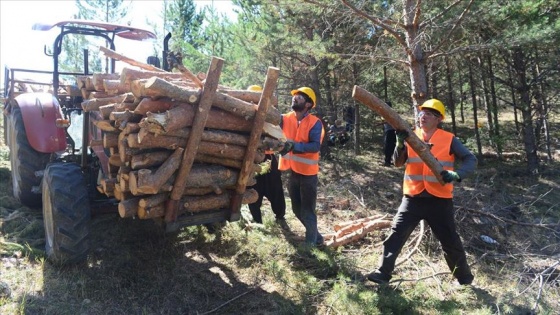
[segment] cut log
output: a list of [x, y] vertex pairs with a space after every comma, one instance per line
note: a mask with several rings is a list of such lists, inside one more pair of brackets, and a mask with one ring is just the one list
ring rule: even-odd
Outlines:
[[119, 167], [124, 166], [124, 163], [121, 161], [120, 156], [116, 155], [111, 155], [108, 160], [109, 164], [113, 166]]
[[116, 128], [123, 129], [127, 126], [125, 125], [130, 122], [135, 123], [139, 123], [143, 117], [142, 115], [136, 114], [134, 112], [127, 110], [123, 111], [113, 111], [110, 115], [110, 120], [114, 120], [114, 124]]
[[180, 73], [163, 72], [143, 70], [139, 70], [128, 67], [124, 67], [121, 72], [120, 78], [121, 84], [131, 84], [132, 81], [140, 79], [148, 79], [155, 76], [164, 79], [169, 80], [173, 80], [182, 79], [183, 75]]
[[137, 123], [132, 123], [130, 121], [122, 131], [121, 133], [125, 135], [125, 136], [131, 133], [136, 133], [140, 131], [140, 125]]
[[360, 222], [352, 221], [357, 223], [350, 224], [346, 224], [335, 233], [327, 239], [325, 237], [325, 244], [330, 247], [337, 247], [345, 245], [356, 241], [365, 237], [368, 233], [373, 231], [391, 227], [392, 221], [390, 220], [385, 220], [381, 218], [371, 220], [367, 219]]
[[[256, 104], [258, 104], [260, 100], [262, 93], [263, 92], [259, 92], [244, 90], [233, 90], [219, 89], [218, 92], [229, 95], [229, 96], [248, 102]], [[270, 106], [277, 107], [278, 103], [278, 99], [277, 97], [273, 95], [270, 99]]]
[[[258, 109], [257, 105], [237, 99], [229, 95], [221, 93], [217, 93], [213, 101], [213, 106], [221, 109], [243, 118], [247, 120], [253, 120], [254, 116]], [[275, 125], [279, 125], [281, 119], [281, 115], [277, 108], [270, 106], [267, 109], [265, 121]]]
[[109, 120], [110, 115], [115, 109], [116, 104], [114, 102], [113, 104], [109, 104], [105, 105], [99, 107], [99, 111], [101, 114], [102, 119], [107, 120]]
[[[193, 125], [195, 111], [193, 106], [185, 103], [175, 107], [164, 113], [147, 113], [146, 118], [142, 120], [141, 125], [144, 128], [148, 128], [149, 131], [158, 134], [181, 129]], [[214, 129], [247, 132], [251, 130], [252, 126], [252, 122], [218, 109], [211, 109], [208, 114], [208, 118], [205, 127]]]
[[110, 197], [114, 196], [114, 192], [116, 183], [117, 183], [115, 178], [111, 179], [106, 178], [102, 178], [100, 181], [100, 185], [102, 188], [103, 193], [107, 196]]
[[139, 200], [139, 207], [144, 208], [150, 208], [164, 203], [168, 198], [168, 194], [156, 194], [158, 195], [148, 196], [144, 197]]
[[405, 140], [409, 145], [419, 156], [422, 160], [432, 171], [434, 175], [442, 185], [446, 185], [441, 176], [443, 170], [442, 166], [431, 153], [429, 146], [416, 136], [409, 124], [398, 115], [394, 110], [381, 100], [366, 90], [356, 85], [354, 87], [352, 97], [376, 112], [380, 115], [392, 126], [397, 130], [405, 130], [410, 134]]
[[163, 217], [165, 213], [165, 206], [164, 204], [160, 204], [152, 207], [146, 208], [139, 208], [138, 211], [137, 215], [139, 219], [153, 219]]
[[115, 133], [119, 131], [120, 130], [113, 126], [113, 121], [109, 120], [97, 120], [93, 121], [93, 124], [102, 131]]
[[[210, 165], [194, 164], [187, 178], [184, 195], [188, 195], [197, 194], [197, 189], [205, 189], [207, 194], [209, 189], [214, 192], [218, 192], [235, 186], [238, 176], [238, 172], [234, 170], [218, 165]], [[128, 174], [129, 178], [129, 187], [133, 195], [150, 194], [152, 191], [149, 187], [147, 191], [142, 190], [138, 185], [138, 172], [134, 171]], [[170, 177], [170, 178], [157, 193], [169, 192], [175, 179], [175, 174]], [[249, 180], [248, 185], [252, 186], [257, 182], [253, 175]], [[144, 171], [152, 172], [152, 170], [146, 170]]]
[[131, 111], [135, 111], [136, 108], [140, 101], [140, 99], [135, 99], [130, 102], [123, 102], [115, 104], [114, 112], [115, 111], [123, 111], [127, 110]]
[[[210, 155], [211, 156], [229, 159], [239, 160], [243, 160], [246, 152], [248, 148], [241, 146], [233, 145], [202, 141], [198, 149], [198, 154]], [[256, 151], [254, 155], [254, 160], [250, 162], [259, 163], [263, 161], [265, 157], [263, 152]]]
[[144, 96], [156, 98], [166, 97], [192, 104], [196, 104], [200, 100], [201, 90], [198, 88], [179, 85], [157, 77], [152, 77], [144, 82], [133, 82], [135, 95], [138, 96]]
[[152, 100], [151, 98], [147, 97], [142, 99], [134, 111], [135, 114], [145, 115], [149, 112], [154, 113], [161, 113], [166, 111], [178, 105], [180, 103], [175, 102], [168, 98], [156, 100]]
[[[128, 135], [128, 145], [132, 148], [140, 148], [144, 149], [157, 148], [169, 149], [173, 150], [178, 147], [186, 147], [190, 130], [181, 129], [185, 132], [181, 133], [174, 132], [163, 135], [157, 135], [148, 132], [143, 134], [141, 137], [139, 133], [133, 133]], [[242, 159], [238, 154], [243, 152], [237, 150], [238, 147], [244, 152], [247, 146], [248, 140], [247, 136], [220, 131], [204, 130], [202, 137], [201, 146], [210, 143], [217, 145], [217, 150], [224, 150], [224, 152], [212, 154], [215, 156], [221, 156], [231, 154], [233, 159]], [[206, 148], [202, 150], [199, 147], [199, 152], [204, 153], [214, 150], [213, 148]], [[258, 148], [262, 148], [265, 146], [260, 139], [257, 143]], [[171, 134], [177, 134], [180, 136], [171, 136]]]
[[118, 147], [118, 135], [120, 134], [114, 133], [104, 133], [103, 136], [103, 147], [107, 149], [113, 147]]
[[[166, 97], [187, 103], [194, 104], [199, 100], [201, 91], [186, 87], [176, 85], [172, 83], [157, 77], [152, 77], [144, 83], [143, 87], [134, 88], [135, 96]], [[236, 98], [227, 94], [217, 92], [212, 105], [216, 107], [248, 120], [252, 120], [257, 110], [257, 106], [248, 102]], [[281, 114], [275, 107], [271, 106], [267, 109], [266, 121], [275, 125], [279, 125], [281, 118]]]
[[[179, 212], [198, 212], [215, 209], [220, 209], [228, 207], [230, 203], [231, 194], [227, 194], [198, 196], [186, 197], [181, 200], [183, 207]], [[244, 192], [242, 199], [242, 204], [247, 204], [254, 203], [258, 198], [258, 193], [253, 189], [249, 189]]]
[[112, 95], [124, 94], [125, 93], [131, 92], [130, 84], [122, 84], [120, 81], [120, 75], [118, 78], [114, 80], [106, 79], [103, 80], [103, 87], [105, 92]]
[[145, 168], [149, 168], [161, 165], [172, 153], [172, 151], [165, 150], [165, 151], [148, 152], [132, 156], [130, 163], [130, 167], [134, 170]]
[[157, 171], [153, 172], [149, 170], [143, 169], [138, 171], [137, 187], [145, 193], [148, 194], [156, 194], [160, 191], [160, 187], [168, 180], [179, 167], [181, 162], [181, 156], [183, 153], [184, 149], [178, 147], [173, 154], [159, 167]]
[[357, 223], [367, 222], [368, 221], [372, 221], [380, 218], [384, 218], [386, 215], [385, 216], [381, 215], [374, 215], [369, 217], [357, 219], [355, 220], [347, 221], [340, 223], [339, 223], [334, 226], [334, 230], [337, 232], [338, 231], [344, 227]]
[[137, 197], [134, 198], [126, 199], [119, 202], [118, 207], [118, 211], [121, 218], [128, 218], [136, 216], [137, 214], [139, 202], [141, 198]]
[[117, 80], [120, 78], [120, 74], [114, 73], [94, 73], [92, 76], [92, 83], [95, 89], [95, 90], [100, 91], [106, 92], [105, 87], [103, 83], [104, 80]]

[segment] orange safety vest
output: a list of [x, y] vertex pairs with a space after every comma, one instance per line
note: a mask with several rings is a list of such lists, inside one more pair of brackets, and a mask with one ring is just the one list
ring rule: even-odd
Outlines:
[[[441, 185], [429, 167], [425, 164], [414, 150], [408, 147], [408, 158], [403, 183], [403, 193], [406, 195], [418, 195], [424, 190], [437, 197], [444, 198], [453, 198], [453, 184], [449, 183]], [[441, 164], [444, 170], [453, 170], [454, 166], [455, 157], [449, 153], [454, 135], [441, 129], [437, 129], [430, 140], [430, 144], [433, 144], [430, 151]], [[415, 132], [420, 139], [422, 139], [422, 130], [418, 128]]]
[[[297, 154], [292, 152], [280, 157], [279, 162], [279, 169], [283, 171], [290, 169], [297, 173], [304, 175], [314, 175], [318, 174], [319, 168], [319, 152], [309, 153], [299, 153]], [[283, 131], [287, 139], [296, 142], [309, 142], [309, 132], [318, 121], [320, 121], [315, 115], [308, 115], [301, 120], [298, 125], [296, 114], [293, 111], [283, 116], [282, 126]], [[321, 128], [321, 144], [324, 137], [324, 128]]]

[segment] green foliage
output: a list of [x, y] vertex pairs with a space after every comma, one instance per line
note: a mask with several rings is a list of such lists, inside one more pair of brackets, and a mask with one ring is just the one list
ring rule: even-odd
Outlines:
[[[106, 63], [103, 70], [103, 62], [99, 55], [99, 50], [92, 51], [91, 47], [105, 46], [105, 41], [100, 38], [96, 38], [89, 36], [73, 34], [65, 37], [62, 43], [62, 48], [61, 61], [59, 65], [62, 71], [80, 73], [84, 73], [84, 56], [83, 49], [89, 49], [89, 70], [91, 73], [108, 72], [108, 66]], [[79, 19], [101, 21], [120, 24], [126, 24], [122, 22], [128, 14], [128, 8], [132, 1], [118, 0], [75, 0], [75, 4], [78, 9], [78, 13], [74, 18]]]
[[169, 2], [169, 5], [165, 9], [164, 15], [167, 22], [166, 27], [171, 30], [173, 42], [178, 46], [174, 48], [178, 48], [186, 43], [190, 45], [194, 50], [198, 50], [206, 40], [202, 31], [203, 21], [204, 23], [205, 11], [197, 12], [196, 7], [193, 0], [175, 0]]

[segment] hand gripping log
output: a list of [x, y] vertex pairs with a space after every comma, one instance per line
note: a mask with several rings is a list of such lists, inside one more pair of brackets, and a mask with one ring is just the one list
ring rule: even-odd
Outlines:
[[410, 134], [405, 140], [409, 145], [419, 156], [422, 160], [431, 170], [441, 184], [446, 185], [441, 176], [443, 170], [442, 166], [431, 153], [428, 146], [412, 131], [409, 124], [404, 120], [390, 107], [381, 100], [366, 90], [356, 85], [354, 87], [352, 97], [376, 112], [380, 115], [392, 126], [397, 130], [405, 130]]

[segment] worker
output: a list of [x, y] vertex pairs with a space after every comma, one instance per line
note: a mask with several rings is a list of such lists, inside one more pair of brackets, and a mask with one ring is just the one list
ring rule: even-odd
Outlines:
[[[384, 159], [383, 166], [391, 167], [392, 163], [392, 158], [396, 143], [396, 137], [395, 130], [392, 125], [385, 121], [383, 122], [384, 136], [383, 141]], [[389, 100], [385, 103], [390, 107], [392, 107], [392, 104]]]
[[317, 225], [316, 203], [318, 184], [319, 160], [319, 152], [325, 133], [321, 120], [308, 112], [316, 106], [316, 94], [310, 87], [302, 87], [291, 91], [292, 99], [291, 112], [282, 115], [281, 126], [287, 140], [280, 152], [279, 170], [284, 171], [290, 171], [288, 189], [293, 212], [305, 228], [305, 244], [309, 246], [323, 245], [323, 236], [319, 233]]
[[346, 143], [347, 143], [350, 138], [346, 129], [343, 125], [343, 121], [341, 119], [337, 119], [334, 125], [329, 126], [328, 137], [328, 145], [331, 146], [335, 146], [337, 145], [342, 146]]
[[[477, 158], [452, 134], [437, 127], [445, 118], [445, 108], [443, 103], [436, 99], [429, 99], [419, 107], [418, 119], [419, 127], [414, 133], [429, 146], [432, 154], [442, 164], [443, 170], [441, 176], [445, 184], [441, 184], [415, 151], [403, 141], [408, 137], [408, 131], [396, 130], [397, 142], [393, 158], [396, 167], [406, 164], [403, 185], [403, 199], [394, 218], [390, 234], [383, 244], [383, 252], [380, 265], [378, 269], [367, 275], [368, 280], [378, 283], [386, 283], [390, 281], [397, 257], [408, 238], [421, 220], [425, 220], [442, 246], [446, 262], [453, 275], [461, 285], [467, 285], [472, 283], [474, 277], [469, 267], [461, 239], [456, 230], [453, 202], [453, 181], [459, 182], [474, 172], [477, 164]], [[457, 160], [460, 164], [458, 169], [454, 170], [454, 164]]]
[[[265, 153], [265, 161], [270, 161], [270, 167], [267, 173], [256, 176], [256, 184], [250, 188], [257, 190], [258, 198], [254, 203], [248, 205], [254, 221], [261, 224], [263, 223], [261, 209], [264, 196], [269, 200], [272, 210], [275, 215], [276, 222], [282, 229], [289, 229], [285, 219], [285, 211], [286, 207], [280, 170], [278, 168], [278, 160], [274, 151], [266, 150]], [[262, 92], [262, 87], [258, 85], [252, 85], [247, 88], [248, 91], [257, 92]]]

